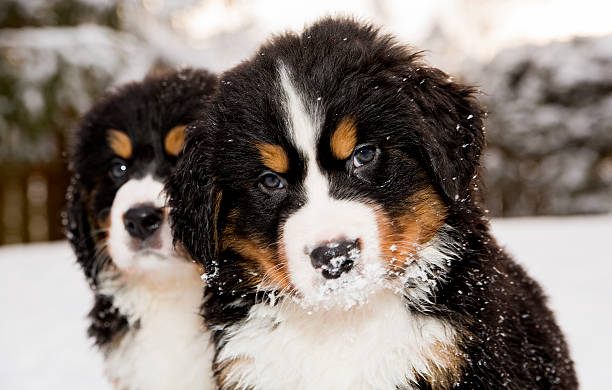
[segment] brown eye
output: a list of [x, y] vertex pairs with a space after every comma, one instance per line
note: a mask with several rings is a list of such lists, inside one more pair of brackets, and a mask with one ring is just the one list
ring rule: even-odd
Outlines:
[[276, 190], [281, 189], [285, 187], [283, 180], [277, 174], [270, 172], [266, 172], [260, 176], [259, 183], [260, 181], [260, 186], [264, 187], [264, 189], [268, 190]]
[[126, 176], [127, 175], [128, 169], [127, 164], [123, 161], [118, 160], [120, 161], [115, 161], [111, 166], [109, 171], [111, 178], [115, 179], [116, 180], [120, 180]]
[[377, 148], [373, 145], [360, 145], [353, 153], [353, 167], [358, 168], [373, 161], [376, 156], [377, 152]]

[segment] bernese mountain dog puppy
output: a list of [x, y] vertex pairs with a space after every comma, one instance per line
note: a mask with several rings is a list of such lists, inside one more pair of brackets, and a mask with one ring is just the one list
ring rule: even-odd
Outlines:
[[183, 157], [168, 185], [175, 237], [207, 270], [208, 291], [203, 310], [216, 344], [214, 372], [221, 390], [352, 389], [576, 389], [576, 377], [564, 338], [546, 304], [541, 288], [497, 245], [478, 199], [478, 166], [484, 143], [483, 111], [472, 88], [459, 84], [442, 71], [426, 65], [418, 54], [373, 27], [345, 19], [325, 19], [306, 29], [301, 35], [287, 33], [262, 46], [252, 58], [225, 73], [209, 114], [190, 128]]
[[214, 350], [210, 343], [210, 336], [199, 313], [203, 295], [202, 269], [182, 251], [174, 249], [165, 204], [164, 182], [175, 167], [183, 143], [185, 126], [210, 106], [210, 96], [216, 89], [216, 76], [202, 70], [186, 69], [148, 77], [143, 81], [122, 86], [106, 96], [87, 113], [76, 130], [70, 165], [73, 175], [68, 195], [67, 234], [95, 296], [95, 304], [89, 316], [91, 321], [88, 333], [104, 353], [106, 375], [117, 389], [213, 389], [214, 384], [210, 367]]

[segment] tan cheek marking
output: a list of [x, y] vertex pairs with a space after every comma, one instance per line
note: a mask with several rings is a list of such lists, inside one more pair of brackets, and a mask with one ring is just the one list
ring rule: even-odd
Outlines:
[[106, 231], [102, 232], [105, 236], [108, 235], [108, 230], [110, 230], [111, 226], [111, 220], [110, 213], [109, 211], [108, 215], [102, 218], [98, 218], [97, 225], [98, 229], [103, 229]]
[[97, 183], [89, 194], [84, 189], [81, 193], [81, 197], [87, 205], [88, 220], [92, 233], [92, 237], [97, 245], [107, 240], [111, 226], [111, 217], [110, 210], [104, 215], [101, 216], [97, 215], [91, 215], [89, 210], [94, 210], [93, 213], [95, 213], [95, 200], [99, 191], [100, 183]]
[[245, 265], [253, 269], [257, 275], [252, 279], [247, 282], [252, 285], [257, 285], [262, 282], [284, 289], [290, 287], [288, 275], [286, 268], [286, 262], [278, 262], [279, 257], [275, 250], [258, 239], [240, 236], [235, 233], [236, 219], [238, 215], [237, 210], [232, 210], [228, 215], [228, 224], [223, 232], [222, 239], [222, 250], [230, 248], [238, 253], [250, 263]]
[[464, 361], [457, 345], [455, 344], [450, 345], [437, 341], [428, 348], [427, 353], [430, 356], [427, 361], [429, 372], [425, 377], [433, 390], [440, 390], [450, 388], [452, 384], [459, 380], [465, 365]]
[[285, 266], [281, 264], [280, 265], [275, 261], [277, 257], [275, 253], [272, 249], [267, 248], [263, 245], [255, 240], [228, 235], [226, 231], [224, 234], [224, 242], [227, 247], [232, 249], [249, 261], [254, 261], [260, 270], [264, 273], [254, 284], [258, 284], [262, 281], [266, 284], [275, 284], [282, 289], [289, 287], [287, 274], [284, 270]]
[[166, 151], [169, 155], [178, 156], [182, 149], [185, 137], [185, 133], [186, 125], [180, 125], [172, 128], [167, 134], [164, 141], [164, 147]]
[[109, 146], [113, 151], [116, 155], [124, 159], [129, 159], [132, 155], [132, 144], [130, 139], [128, 135], [123, 132], [119, 130], [113, 129], [109, 129], [107, 132], [107, 141]]
[[412, 196], [410, 209], [403, 215], [393, 221], [381, 212], [377, 212], [377, 223], [379, 227], [379, 235], [383, 254], [392, 269], [401, 268], [410, 263], [422, 245], [430, 241], [444, 224], [447, 213], [447, 209], [440, 197], [431, 187], [418, 192]]
[[286, 153], [281, 146], [277, 145], [269, 144], [258, 144], [257, 147], [258, 151], [259, 151], [262, 163], [271, 170], [278, 173], [286, 173], [289, 168], [289, 160]]
[[[97, 183], [89, 194], [84, 189], [81, 193], [81, 199], [84, 199], [87, 204], [88, 220], [91, 231], [91, 236], [93, 239], [99, 255], [106, 254], [108, 255], [108, 244], [109, 234], [112, 224], [110, 208], [104, 216], [96, 216], [91, 214], [89, 210], [95, 210], [94, 203], [101, 184]], [[98, 271], [104, 271], [115, 270], [116, 267], [111, 258], [111, 261], [105, 263], [103, 269], [96, 265], [98, 267]], [[113, 343], [117, 343], [118, 341], [114, 339]]]
[[357, 130], [355, 120], [351, 117], [345, 117], [339, 124], [331, 137], [330, 144], [331, 151], [334, 157], [340, 160], [347, 159], [352, 154], [357, 142]]

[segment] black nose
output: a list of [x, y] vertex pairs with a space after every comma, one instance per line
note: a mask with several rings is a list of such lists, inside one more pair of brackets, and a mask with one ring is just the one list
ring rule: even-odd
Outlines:
[[310, 256], [312, 264], [315, 269], [322, 268], [322, 275], [328, 279], [335, 279], [340, 277], [342, 273], [350, 271], [354, 265], [354, 261], [359, 257], [360, 249], [359, 239], [355, 240], [345, 240], [337, 242], [331, 242], [316, 248], [310, 252]]
[[144, 205], [129, 209], [124, 215], [123, 218], [125, 228], [131, 236], [143, 240], [151, 236], [161, 226], [163, 219], [163, 210], [149, 205]]

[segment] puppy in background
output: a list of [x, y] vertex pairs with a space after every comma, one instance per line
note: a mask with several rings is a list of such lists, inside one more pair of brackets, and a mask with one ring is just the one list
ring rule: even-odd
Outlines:
[[68, 195], [67, 234], [94, 294], [95, 304], [89, 315], [91, 322], [88, 333], [104, 354], [106, 375], [117, 389], [212, 389], [211, 362], [213, 351], [199, 311], [203, 295], [202, 268], [173, 246], [163, 188], [165, 180], [174, 169], [183, 146], [185, 127], [210, 105], [210, 97], [216, 87], [216, 77], [206, 71], [187, 69], [149, 77], [143, 81], [125, 85], [108, 94], [85, 115], [75, 133], [70, 165], [73, 175]]
[[564, 339], [539, 287], [495, 242], [479, 202], [478, 164], [484, 147], [483, 112], [471, 88], [455, 82], [447, 74], [422, 62], [419, 55], [373, 27], [348, 20], [326, 19], [306, 29], [302, 34], [285, 34], [262, 46], [251, 59], [224, 74], [208, 117], [192, 126], [182, 159], [169, 184], [175, 234], [195, 260], [207, 265], [208, 288], [203, 310], [216, 344], [215, 373], [220, 389], [276, 390], [543, 389], [577, 389], [576, 378]]

